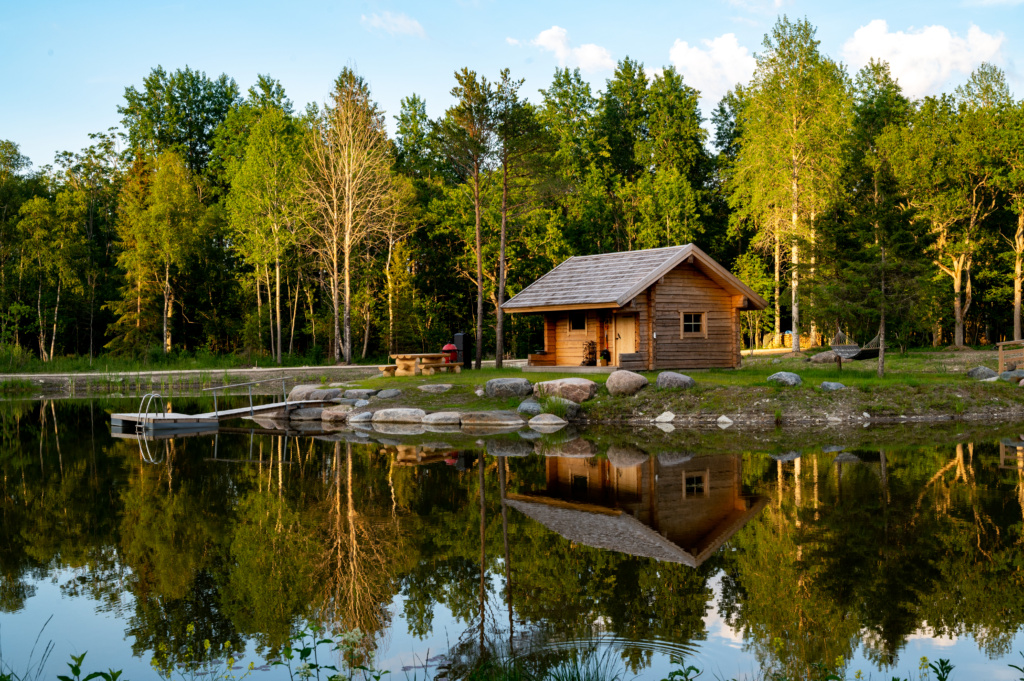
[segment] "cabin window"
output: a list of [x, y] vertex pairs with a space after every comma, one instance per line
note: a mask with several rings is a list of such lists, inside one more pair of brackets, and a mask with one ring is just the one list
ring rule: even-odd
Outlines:
[[681, 338], [707, 338], [706, 315], [704, 312], [685, 312], [680, 312]]
[[587, 476], [581, 475], [573, 475], [571, 479], [571, 486], [570, 495], [572, 499], [579, 500], [585, 500], [588, 495], [588, 480]]
[[684, 484], [683, 493], [683, 498], [690, 498], [703, 497], [706, 493], [707, 472], [684, 472], [683, 477]]
[[585, 312], [571, 312], [569, 315], [569, 331], [586, 331], [587, 325], [587, 316]]

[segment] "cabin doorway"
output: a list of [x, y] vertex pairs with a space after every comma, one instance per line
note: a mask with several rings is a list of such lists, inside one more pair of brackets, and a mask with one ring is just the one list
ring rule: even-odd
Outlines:
[[636, 315], [613, 315], [614, 321], [613, 364], [621, 367], [620, 356], [624, 354], [636, 353]]

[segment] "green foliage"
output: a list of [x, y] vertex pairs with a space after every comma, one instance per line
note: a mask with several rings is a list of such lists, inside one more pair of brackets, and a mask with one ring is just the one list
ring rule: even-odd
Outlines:
[[57, 675], [58, 681], [90, 681], [97, 678], [106, 681], [118, 681], [122, 673], [121, 670], [95, 671], [82, 676], [82, 667], [86, 653], [78, 655], [71, 654], [71, 662], [66, 663], [72, 673], [69, 675]]

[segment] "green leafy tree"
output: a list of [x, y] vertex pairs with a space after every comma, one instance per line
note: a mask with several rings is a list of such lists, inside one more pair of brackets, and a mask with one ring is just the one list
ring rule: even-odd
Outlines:
[[[800, 351], [800, 245], [809, 241], [813, 254], [816, 219], [833, 200], [840, 175], [850, 106], [846, 75], [842, 67], [819, 52], [815, 28], [806, 20], [793, 22], [783, 16], [765, 38], [743, 111], [739, 157], [733, 175], [734, 191], [749, 200], [765, 226], [771, 226], [778, 254], [782, 241], [788, 240], [790, 251], [790, 292], [792, 319], [793, 351]], [[787, 233], [782, 235], [783, 219]]]
[[493, 161], [495, 124], [493, 107], [494, 91], [492, 84], [472, 70], [464, 68], [455, 73], [456, 85], [450, 93], [458, 102], [447, 111], [444, 117], [437, 125], [437, 131], [448, 159], [458, 170], [459, 175], [470, 183], [472, 193], [475, 242], [473, 248], [476, 265], [476, 286], [477, 292], [476, 311], [475, 368], [481, 367], [483, 339], [484, 296], [482, 213], [482, 189], [485, 172]]
[[186, 68], [169, 73], [159, 65], [144, 78], [142, 89], [131, 86], [125, 89], [125, 104], [119, 108], [132, 151], [154, 156], [165, 151], [175, 151], [192, 174], [201, 175], [206, 171], [216, 130], [239, 98], [238, 87], [234, 80], [223, 74], [216, 79], [211, 79], [203, 72]]
[[[62, 292], [75, 293], [83, 289], [79, 266], [87, 252], [84, 227], [87, 211], [86, 198], [83, 192], [71, 190], [58, 191], [53, 200], [42, 197], [35, 197], [24, 203], [19, 210], [21, 219], [19, 224], [23, 234], [22, 243], [25, 254], [33, 264], [37, 283], [37, 313], [39, 352], [43, 363], [52, 360], [55, 351]], [[54, 297], [52, 318], [43, 306], [44, 290], [53, 290]]]
[[[964, 322], [973, 300], [971, 272], [978, 246], [986, 240], [985, 221], [997, 207], [996, 186], [1000, 160], [994, 157], [995, 109], [985, 103], [986, 99], [966, 99], [960, 103], [946, 95], [925, 98], [916, 112], [909, 127], [894, 127], [886, 132], [881, 140], [905, 199], [904, 206], [930, 225], [934, 239], [933, 262], [939, 271], [952, 279], [954, 315], [954, 346], [964, 346]], [[976, 90], [970, 87], [961, 93], [968, 98]]]
[[302, 215], [299, 166], [301, 159], [300, 135], [297, 128], [281, 108], [268, 108], [253, 126], [249, 135], [244, 155], [232, 172], [231, 191], [227, 198], [229, 221], [237, 243], [244, 251], [244, 256], [258, 271], [261, 265], [274, 264], [274, 308], [277, 318], [272, 320], [272, 346], [275, 350], [275, 360], [279, 365], [282, 360], [282, 261], [301, 238]]

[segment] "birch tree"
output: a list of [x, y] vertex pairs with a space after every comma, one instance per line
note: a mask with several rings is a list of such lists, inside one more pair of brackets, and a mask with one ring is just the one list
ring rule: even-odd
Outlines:
[[[25, 202], [20, 208], [23, 253], [32, 263], [37, 282], [37, 305], [38, 339], [40, 358], [44, 363], [52, 360], [55, 350], [62, 293], [82, 290], [79, 266], [86, 256], [87, 246], [84, 233], [84, 227], [87, 211], [85, 192], [73, 190], [59, 191], [55, 198], [35, 197]], [[52, 317], [48, 305], [44, 308], [44, 291], [48, 297], [52, 289], [53, 297]]]
[[[738, 190], [754, 198], [763, 222], [781, 227], [775, 220], [784, 214], [790, 255], [790, 287], [792, 318], [793, 352], [800, 352], [800, 297], [801, 243], [813, 240], [813, 220], [821, 210], [826, 189], [835, 184], [840, 167], [836, 160], [841, 158], [845, 123], [849, 115], [849, 98], [845, 72], [840, 66], [820, 53], [815, 28], [806, 20], [792, 22], [783, 16], [763, 41], [764, 51], [757, 56], [757, 65], [744, 108], [735, 182], [745, 186]], [[776, 243], [782, 242], [782, 234], [776, 231]]]
[[172, 323], [175, 288], [172, 276], [192, 255], [200, 239], [199, 224], [203, 209], [190, 172], [179, 155], [174, 152], [164, 152], [156, 159], [152, 182], [146, 204], [145, 232], [142, 246], [145, 259], [151, 263], [155, 277], [160, 283], [163, 298], [162, 315], [162, 345], [164, 354], [170, 353], [172, 348]]
[[337, 362], [343, 357], [346, 364], [351, 364], [352, 256], [361, 243], [387, 220], [384, 212], [390, 207], [389, 196], [392, 191], [390, 152], [382, 113], [372, 99], [368, 83], [346, 66], [336, 80], [331, 99], [324, 111], [312, 118], [305, 153], [303, 192], [311, 215], [308, 223], [312, 233], [312, 246], [329, 276], [333, 326], [332, 356]]
[[258, 269], [263, 264], [274, 264], [274, 303], [275, 317], [271, 321], [276, 363], [282, 363], [282, 262], [286, 252], [295, 245], [301, 214], [299, 202], [298, 167], [300, 160], [296, 128], [285, 112], [278, 108], [268, 108], [252, 128], [243, 158], [232, 175], [231, 190], [227, 202], [230, 225], [243, 248], [243, 257]]

